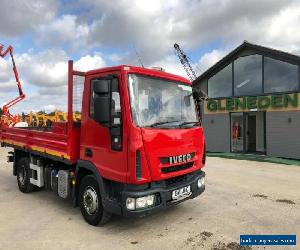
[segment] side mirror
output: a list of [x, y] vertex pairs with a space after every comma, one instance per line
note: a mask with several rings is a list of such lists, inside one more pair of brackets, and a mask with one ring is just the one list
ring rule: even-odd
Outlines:
[[100, 95], [95, 97], [94, 100], [94, 119], [96, 122], [110, 124], [110, 98], [108, 94], [106, 95]]
[[110, 93], [109, 92], [110, 80], [102, 79], [100, 80], [93, 80], [93, 90], [96, 94], [101, 95]]
[[110, 124], [110, 90], [111, 80], [109, 79], [94, 79], [92, 82], [92, 87], [94, 94], [94, 117], [93, 117], [96, 122], [106, 124]]

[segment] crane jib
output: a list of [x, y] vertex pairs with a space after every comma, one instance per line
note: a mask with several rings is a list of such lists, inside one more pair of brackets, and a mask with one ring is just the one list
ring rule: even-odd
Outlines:
[[[13, 54], [13, 48], [12, 46], [8, 46], [5, 51], [4, 49], [4, 45], [2, 44], [0, 44], [0, 56], [4, 59], [9, 52], [12, 62], [13, 66], [13, 70], [16, 82], [18, 88], [19, 96], [11, 100], [4, 104], [2, 108], [3, 112], [2, 116], [8, 118], [9, 118], [11, 124], [1, 124], [4, 125], [9, 125], [14, 124], [17, 122], [16, 117], [12, 116], [9, 112], [9, 108], [10, 108], [15, 105], [19, 102], [25, 98], [25, 94], [23, 92], [21, 83], [19, 79], [18, 71], [16, 66]], [[1, 122], [8, 119], [1, 119]]]

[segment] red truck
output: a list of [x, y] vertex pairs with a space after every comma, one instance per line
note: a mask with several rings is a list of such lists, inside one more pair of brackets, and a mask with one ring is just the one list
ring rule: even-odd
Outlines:
[[[21, 192], [28, 193], [34, 190], [45, 189], [54, 191], [59, 197], [72, 200], [74, 206], [79, 206], [84, 219], [91, 225], [103, 224], [109, 220], [111, 213], [129, 217], [134, 216], [142, 216], [161, 210], [185, 200], [197, 197], [205, 190], [205, 172], [201, 170], [205, 164], [205, 142], [200, 120], [197, 114], [192, 92], [191, 82], [182, 77], [156, 70], [124, 65], [82, 72], [73, 70], [73, 62], [69, 60], [68, 87], [68, 122], [54, 122], [48, 128], [22, 127], [2, 127], [0, 131], [1, 145], [11, 147], [15, 150], [8, 154], [8, 161], [13, 163], [13, 175], [17, 177], [18, 186]], [[75, 78], [83, 78], [81, 92], [75, 85]], [[81, 113], [81, 120], [74, 120], [74, 112]], [[79, 102], [74, 96], [82, 98]]]

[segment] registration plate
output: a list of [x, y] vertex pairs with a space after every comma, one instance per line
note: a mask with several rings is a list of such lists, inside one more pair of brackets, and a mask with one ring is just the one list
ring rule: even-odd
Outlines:
[[191, 192], [191, 188], [190, 186], [186, 186], [186, 187], [181, 188], [173, 191], [172, 194], [172, 199], [174, 200], [178, 200], [183, 199], [190, 196], [192, 194]]

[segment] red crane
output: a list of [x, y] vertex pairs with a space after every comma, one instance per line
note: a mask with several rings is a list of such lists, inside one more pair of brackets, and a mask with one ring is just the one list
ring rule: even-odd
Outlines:
[[14, 123], [18, 122], [18, 117], [16, 116], [11, 115], [9, 112], [9, 108], [10, 108], [15, 105], [19, 102], [25, 98], [25, 94], [23, 92], [21, 83], [19, 77], [18, 71], [14, 60], [13, 52], [13, 48], [12, 46], [8, 46], [5, 51], [4, 49], [4, 45], [2, 44], [0, 44], [0, 56], [3, 58], [7, 56], [9, 54], [11, 58], [13, 66], [13, 70], [19, 93], [19, 96], [11, 100], [5, 104], [4, 104], [2, 108], [3, 112], [3, 116], [7, 118], [11, 121], [10, 122], [14, 124]]

